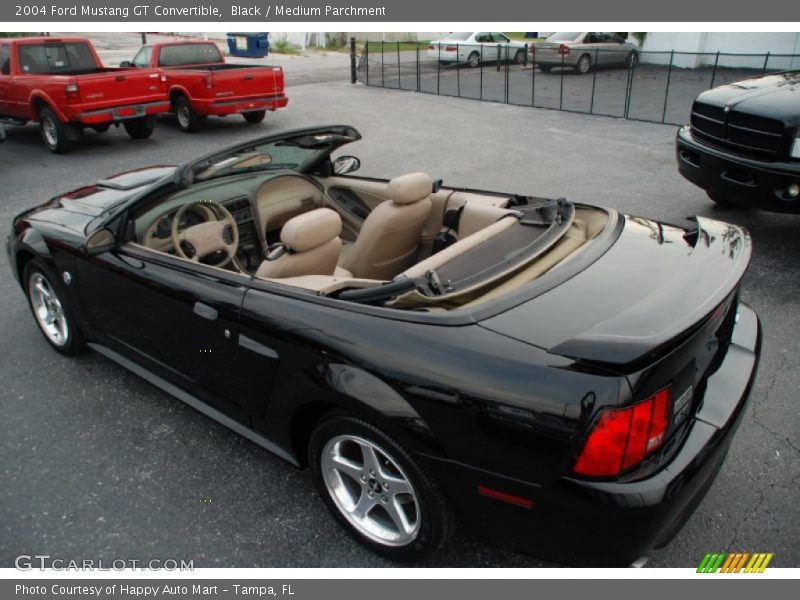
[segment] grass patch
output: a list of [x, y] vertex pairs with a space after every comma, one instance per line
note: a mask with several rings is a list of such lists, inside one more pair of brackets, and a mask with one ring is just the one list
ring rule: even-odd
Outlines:
[[297, 45], [290, 42], [284, 38], [270, 43], [270, 51], [275, 53], [291, 55], [300, 55], [300, 47]]

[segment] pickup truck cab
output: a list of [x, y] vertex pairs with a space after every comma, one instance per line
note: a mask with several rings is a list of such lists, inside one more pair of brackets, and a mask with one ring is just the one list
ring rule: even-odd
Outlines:
[[111, 125], [123, 125], [130, 137], [140, 139], [149, 137], [155, 125], [156, 115], [169, 110], [162, 72], [156, 69], [136, 69], [110, 68], [103, 65], [89, 40], [82, 38], [34, 37], [0, 40], [0, 121], [21, 126], [31, 121], [39, 123], [43, 141], [50, 150], [56, 153], [65, 152], [82, 137], [83, 129], [88, 127], [100, 132], [107, 131]]
[[288, 104], [284, 88], [284, 75], [282, 67], [266, 66], [256, 66], [226, 63], [217, 45], [212, 42], [186, 41], [165, 43], [143, 46], [132, 60], [123, 62], [121, 66], [131, 66], [139, 68], [160, 68], [166, 77], [169, 101], [180, 128], [188, 132], [197, 130], [208, 115], [225, 116], [232, 114], [241, 114], [248, 123], [255, 124], [263, 120], [267, 110], [273, 111]]
[[676, 150], [679, 172], [687, 179], [705, 190], [710, 198], [718, 204], [744, 205], [775, 212], [800, 213], [800, 71], [771, 74], [727, 84], [700, 94], [693, 104], [690, 123], [679, 130], [676, 141]]

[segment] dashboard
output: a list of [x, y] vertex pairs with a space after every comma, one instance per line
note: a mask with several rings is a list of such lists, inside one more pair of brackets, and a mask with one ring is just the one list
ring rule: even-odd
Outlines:
[[[236, 223], [239, 234], [239, 247], [235, 258], [236, 266], [242, 271], [255, 272], [266, 252], [267, 240], [276, 241], [283, 224], [294, 216], [324, 205], [324, 193], [320, 185], [305, 176], [293, 173], [281, 173], [264, 176], [231, 177], [194, 185], [184, 191], [164, 200], [137, 219], [137, 238], [144, 245], [152, 249], [168, 253], [174, 252], [171, 235], [172, 222], [180, 207], [188, 203], [208, 200], [224, 206], [231, 214]], [[210, 209], [197, 205], [184, 213], [178, 227], [179, 231], [217, 218]]]

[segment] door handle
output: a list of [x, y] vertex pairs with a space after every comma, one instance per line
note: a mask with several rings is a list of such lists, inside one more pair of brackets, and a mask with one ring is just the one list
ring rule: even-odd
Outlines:
[[216, 320], [218, 316], [218, 311], [215, 309], [207, 305], [200, 302], [196, 302], [194, 306], [193, 312], [202, 318], [212, 321]]

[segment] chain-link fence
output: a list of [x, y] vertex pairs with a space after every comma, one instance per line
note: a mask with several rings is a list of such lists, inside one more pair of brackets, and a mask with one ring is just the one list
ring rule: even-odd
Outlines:
[[[422, 44], [418, 42], [369, 42], [362, 46], [354, 64], [354, 78], [367, 85], [519, 105], [617, 117], [652, 122], [681, 125], [688, 121], [693, 100], [701, 92], [716, 86], [766, 73], [800, 69], [800, 55], [663, 52], [589, 49], [556, 56], [536, 56], [528, 46], [488, 45], [443, 46]], [[589, 57], [589, 72], [582, 73], [578, 62], [584, 55]]]

